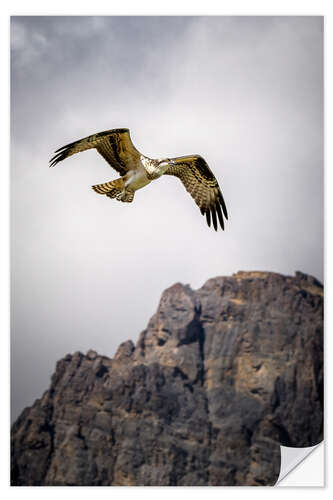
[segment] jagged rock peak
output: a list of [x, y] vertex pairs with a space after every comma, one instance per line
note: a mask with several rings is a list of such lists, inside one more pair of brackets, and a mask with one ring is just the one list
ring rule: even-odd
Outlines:
[[267, 485], [276, 483], [280, 467], [280, 444], [287, 446], [312, 446], [322, 440], [323, 424], [323, 287], [317, 279], [298, 271], [294, 277], [275, 273], [256, 271], [240, 271], [232, 276], [209, 279], [198, 291], [178, 282], [163, 293], [157, 310], [135, 345], [130, 340], [121, 344], [112, 359], [89, 350], [86, 355], [79, 352], [67, 355], [57, 363], [50, 387], [31, 407], [24, 410], [12, 427], [12, 485]]

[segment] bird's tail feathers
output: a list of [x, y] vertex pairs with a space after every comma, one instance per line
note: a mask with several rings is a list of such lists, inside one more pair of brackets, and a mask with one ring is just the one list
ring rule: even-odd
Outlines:
[[94, 185], [93, 184], [92, 188], [96, 193], [106, 195], [109, 197], [114, 198], [121, 193], [124, 189], [124, 182], [122, 178], [119, 178], [102, 184]]

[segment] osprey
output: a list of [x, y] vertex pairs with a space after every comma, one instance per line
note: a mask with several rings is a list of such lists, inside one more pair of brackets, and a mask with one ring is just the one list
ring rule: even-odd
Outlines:
[[173, 158], [152, 159], [140, 153], [134, 146], [130, 138], [129, 129], [121, 128], [101, 132], [71, 143], [58, 149], [55, 156], [50, 160], [50, 167], [54, 166], [61, 161], [76, 153], [90, 149], [95, 148], [103, 157], [122, 177], [105, 183], [91, 186], [96, 193], [124, 202], [133, 202], [135, 191], [142, 188], [163, 175], [170, 175], [178, 177], [199, 207], [202, 215], [206, 215], [208, 226], [213, 222], [213, 227], [217, 230], [219, 220], [222, 229], [224, 229], [224, 223], [223, 216], [228, 219], [227, 209], [217, 180], [204, 159], [198, 155], [192, 155]]

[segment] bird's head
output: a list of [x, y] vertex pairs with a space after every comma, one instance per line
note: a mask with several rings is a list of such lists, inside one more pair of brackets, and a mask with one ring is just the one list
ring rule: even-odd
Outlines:
[[158, 160], [158, 164], [159, 168], [165, 171], [169, 166], [177, 164], [175, 162], [175, 161], [169, 158], [163, 158], [165, 159], [160, 159]]

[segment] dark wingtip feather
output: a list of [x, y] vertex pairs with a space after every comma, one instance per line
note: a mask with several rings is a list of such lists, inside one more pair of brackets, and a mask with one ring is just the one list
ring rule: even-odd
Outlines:
[[57, 163], [67, 158], [67, 150], [63, 150], [65, 151], [60, 152], [55, 155], [49, 160], [50, 166], [51, 167], [55, 166]]
[[217, 219], [216, 214], [215, 207], [211, 208], [211, 209], [213, 224], [215, 231], [217, 231]]
[[63, 153], [59, 153], [55, 155], [49, 160], [50, 163], [57, 160], [62, 154]]
[[63, 146], [55, 151], [55, 153], [57, 153], [70, 148], [77, 144], [80, 141], [75, 141], [73, 142], [68, 144], [64, 146]]
[[224, 199], [221, 192], [219, 194], [219, 200], [222, 207], [223, 212], [226, 219], [228, 220], [228, 214]]
[[50, 163], [54, 161], [58, 155], [56, 155], [52, 157], [49, 161]]
[[68, 147], [69, 147], [69, 145], [65, 145], [67, 146], [64, 146], [56, 150], [55, 149], [55, 153], [57, 153], [61, 152]]
[[224, 225], [223, 216], [221, 210], [221, 208], [219, 202], [217, 202], [216, 205], [216, 209], [218, 217], [222, 230], [224, 230]]
[[210, 211], [211, 210], [207, 209], [206, 214], [206, 218], [208, 226], [210, 227], [211, 223], [211, 216]]
[[53, 160], [55, 161], [50, 160], [50, 162], [51, 162], [49, 166], [52, 167], [53, 167], [57, 164], [59, 160]]

